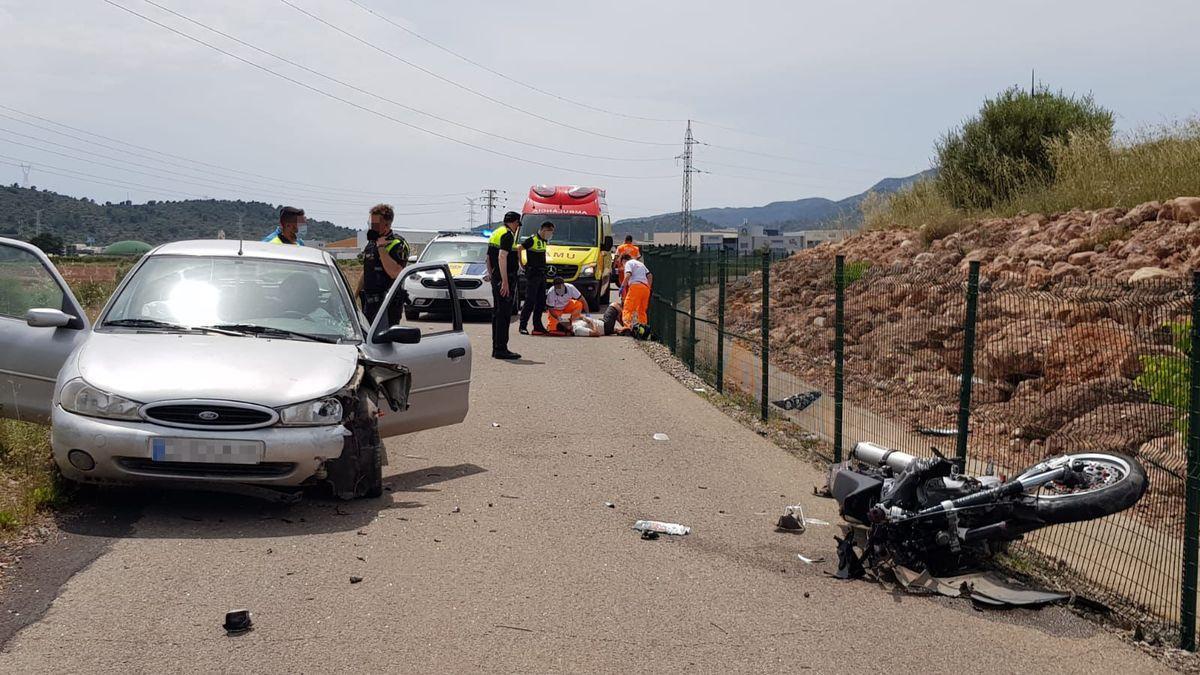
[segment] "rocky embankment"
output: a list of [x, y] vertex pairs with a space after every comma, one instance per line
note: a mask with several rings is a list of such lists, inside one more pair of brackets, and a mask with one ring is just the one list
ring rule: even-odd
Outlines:
[[[1096, 449], [1138, 454], [1151, 464], [1151, 480], [1159, 497], [1182, 489], [1184, 455], [1179, 433], [1182, 411], [1165, 403], [1163, 394], [1186, 385], [1185, 356], [1179, 348], [1177, 331], [1190, 314], [1190, 271], [1200, 268], [1200, 198], [1179, 198], [1163, 204], [1152, 202], [1132, 208], [1029, 215], [986, 221], [931, 241], [923, 232], [907, 230], [868, 231], [836, 244], [803, 251], [772, 268], [771, 334], [773, 358], [807, 381], [831, 391], [833, 373], [834, 257], [842, 254], [847, 260], [846, 343], [846, 399], [910, 429], [954, 427], [961, 379], [966, 270], [977, 259], [981, 268], [971, 434], [972, 451], [1016, 468], [1050, 453]], [[760, 331], [761, 280], [754, 276], [733, 284], [726, 318], [731, 329], [754, 338]]]

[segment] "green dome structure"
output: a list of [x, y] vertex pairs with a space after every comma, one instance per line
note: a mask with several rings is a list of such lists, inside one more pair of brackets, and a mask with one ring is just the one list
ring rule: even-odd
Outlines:
[[108, 246], [104, 250], [104, 255], [123, 256], [140, 256], [150, 251], [153, 247], [146, 243], [134, 240], [127, 240], [114, 243]]

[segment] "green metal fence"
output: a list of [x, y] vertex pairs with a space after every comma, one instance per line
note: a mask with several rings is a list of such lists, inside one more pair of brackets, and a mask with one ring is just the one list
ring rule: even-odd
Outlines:
[[1016, 550], [1053, 567], [1083, 592], [1146, 628], [1174, 633], [1182, 648], [1195, 649], [1200, 526], [1200, 274], [1186, 280], [1161, 278], [1135, 284], [1038, 274], [983, 273], [977, 261], [949, 268], [881, 264], [810, 252], [779, 264], [771, 255], [648, 246], [643, 257], [654, 277], [650, 314], [652, 333], [718, 391], [744, 398], [764, 419], [784, 419], [831, 443], [833, 461], [841, 461], [852, 442], [870, 440], [920, 455], [952, 451], [976, 471], [990, 467], [1011, 474], [1047, 456], [1089, 449], [1120, 452], [1138, 457], [1147, 469], [1151, 488], [1136, 508], [1100, 520], [1050, 528], [1029, 535]]

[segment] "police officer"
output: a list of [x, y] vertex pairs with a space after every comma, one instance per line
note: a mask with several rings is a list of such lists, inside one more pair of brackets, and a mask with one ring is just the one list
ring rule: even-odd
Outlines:
[[487, 274], [491, 284], [493, 303], [492, 336], [492, 358], [508, 360], [521, 359], [520, 354], [511, 351], [508, 347], [510, 324], [517, 292], [517, 270], [519, 263], [517, 253], [516, 237], [521, 215], [510, 211], [504, 216], [502, 225], [490, 235], [487, 255]]
[[[388, 291], [407, 263], [410, 253], [409, 246], [405, 239], [391, 230], [395, 212], [390, 204], [378, 204], [370, 209], [370, 229], [367, 234], [368, 242], [363, 251], [363, 276], [359, 283], [356, 294], [360, 299], [364, 314], [369, 322], [373, 322], [381, 307]], [[400, 306], [393, 302], [393, 307], [389, 308], [389, 326], [399, 322]]]
[[299, 227], [306, 222], [304, 209], [290, 206], [286, 206], [281, 209], [279, 219], [279, 226], [262, 240], [265, 243], [271, 243], [297, 245], [304, 246], [304, 241], [298, 237]]
[[547, 333], [542, 319], [546, 308], [546, 297], [545, 293], [547, 244], [554, 234], [555, 224], [550, 221], [544, 221], [538, 231], [521, 243], [521, 247], [525, 252], [525, 263], [526, 295], [520, 311], [519, 333], [528, 334], [527, 327], [531, 314], [533, 318], [534, 335]]

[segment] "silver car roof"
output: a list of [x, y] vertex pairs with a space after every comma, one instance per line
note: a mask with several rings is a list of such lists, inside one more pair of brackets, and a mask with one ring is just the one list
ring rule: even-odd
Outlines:
[[430, 243], [443, 241], [454, 242], [471, 242], [486, 243], [489, 241], [487, 237], [477, 235], [463, 234], [455, 234], [451, 235], [440, 235], [434, 238]]
[[174, 242], [161, 245], [147, 254], [149, 256], [164, 255], [204, 256], [213, 257], [237, 257], [240, 249], [245, 257], [298, 261], [325, 264], [331, 259], [325, 251], [315, 248], [293, 245], [233, 240], [229, 239], [221, 240], [194, 240]]

